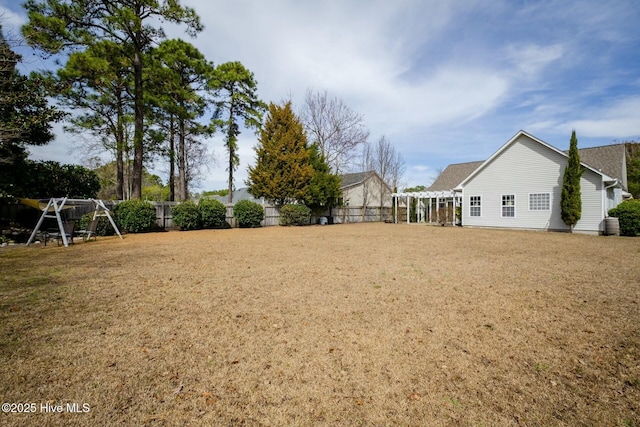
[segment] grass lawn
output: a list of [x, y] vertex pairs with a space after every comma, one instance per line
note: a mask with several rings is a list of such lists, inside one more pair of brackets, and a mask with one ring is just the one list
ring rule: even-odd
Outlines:
[[[36, 414], [0, 413], [0, 425], [248, 425], [299, 426], [332, 425], [640, 426], [640, 239], [555, 233], [431, 227], [417, 225], [359, 224], [321, 227], [208, 230], [108, 237], [68, 247], [0, 248], [0, 395], [2, 402], [37, 403]], [[63, 405], [63, 414], [46, 412], [40, 405]], [[84, 413], [67, 413], [66, 403], [76, 403]]]

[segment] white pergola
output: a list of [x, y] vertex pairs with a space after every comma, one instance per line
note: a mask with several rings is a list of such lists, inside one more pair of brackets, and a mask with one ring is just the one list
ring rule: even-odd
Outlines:
[[63, 198], [54, 198], [38, 200], [28, 199], [21, 199], [22, 203], [42, 210], [43, 212], [38, 222], [25, 246], [27, 246], [32, 243], [45, 218], [51, 218], [56, 219], [64, 246], [68, 248], [68, 242], [61, 215], [62, 210], [89, 204], [94, 205], [94, 212], [93, 217], [94, 221], [98, 216], [106, 216], [117, 234], [121, 239], [123, 238], [110, 213], [110, 210], [107, 208], [102, 200], [94, 199], [69, 199], [65, 197]]
[[[455, 208], [461, 204], [461, 194], [453, 191], [422, 191], [420, 192], [405, 192], [393, 193], [392, 196], [395, 202], [395, 211], [398, 212], [398, 201], [402, 198], [406, 198], [407, 214], [407, 223], [410, 223], [410, 210], [409, 208], [412, 197], [418, 201], [417, 206], [417, 222], [426, 222], [427, 217], [431, 223], [432, 213], [432, 201], [435, 200], [435, 208], [438, 209], [440, 202], [444, 200], [447, 204], [451, 200], [453, 204], [454, 216], [455, 219]], [[429, 200], [428, 204], [425, 207], [424, 200]], [[398, 221], [398, 217], [396, 214], [395, 220], [396, 224]]]

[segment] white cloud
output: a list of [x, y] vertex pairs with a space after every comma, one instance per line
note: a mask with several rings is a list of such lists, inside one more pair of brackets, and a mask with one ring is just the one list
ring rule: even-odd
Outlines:
[[547, 66], [563, 57], [564, 49], [561, 44], [556, 44], [545, 46], [534, 44], [526, 45], [511, 45], [507, 47], [507, 56], [512, 62], [515, 67], [521, 74], [530, 78], [537, 77]]
[[433, 170], [430, 166], [419, 164], [408, 167], [404, 177], [405, 185], [401, 185], [400, 191], [401, 190], [408, 187], [413, 187], [419, 185], [423, 185], [427, 188], [434, 181], [438, 171]]
[[567, 130], [574, 129], [581, 135], [589, 137], [606, 138], [638, 138], [640, 135], [640, 116], [638, 113], [640, 110], [640, 96], [636, 96], [616, 101], [609, 105], [604, 107], [592, 110], [587, 117], [582, 117], [560, 124], [555, 127], [557, 130], [566, 132]]
[[21, 26], [27, 22], [25, 14], [16, 12], [10, 9], [2, 3], [5, 1], [0, 1], [0, 22], [2, 25], [4, 31], [8, 30], [9, 34], [4, 35], [8, 38], [13, 35], [18, 35]]
[[[570, 106], [547, 106], [544, 116], [545, 118], [527, 125], [526, 129], [532, 132], [544, 132], [561, 135], [569, 134], [574, 128], [580, 136], [591, 138], [601, 138], [609, 142], [613, 139], [636, 138], [640, 135], [640, 119], [638, 115], [640, 108], [640, 96], [632, 96], [603, 103], [603, 105], [578, 110], [577, 114], [570, 110]], [[553, 118], [554, 115], [561, 118]]]

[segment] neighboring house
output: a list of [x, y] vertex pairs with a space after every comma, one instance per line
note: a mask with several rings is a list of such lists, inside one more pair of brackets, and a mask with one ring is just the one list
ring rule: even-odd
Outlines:
[[[569, 230], [560, 215], [560, 200], [564, 171], [568, 158], [568, 154], [521, 130], [486, 161], [449, 165], [428, 189], [419, 193], [398, 193], [397, 197], [418, 198], [418, 208], [424, 213], [422, 219], [427, 222], [452, 223], [452, 210], [461, 205], [461, 224], [465, 226], [518, 228], [544, 230]], [[627, 191], [626, 155], [624, 143], [606, 146], [578, 149], [584, 172], [581, 181], [582, 209], [581, 219], [573, 230], [579, 232], [604, 233], [604, 219], [607, 215], [608, 210], [618, 205], [628, 195]]]
[[392, 204], [391, 195], [393, 192], [389, 185], [383, 181], [375, 171], [369, 171], [365, 172], [351, 173], [341, 175], [341, 187], [342, 197], [339, 204], [344, 206], [353, 207], [384, 207], [391, 208]]
[[[455, 190], [462, 195], [462, 225], [467, 226], [516, 228], [546, 230], [569, 230], [568, 226], [562, 221], [560, 203], [564, 172], [568, 159], [568, 154], [521, 130], [457, 186]], [[581, 218], [575, 226], [574, 232], [600, 233], [604, 232], [604, 219], [607, 215], [608, 209], [615, 206], [622, 200], [624, 179], [614, 177], [582, 161], [583, 173], [581, 180], [582, 211]], [[590, 149], [585, 157], [592, 155], [591, 162], [600, 157], [596, 153], [600, 150]], [[624, 156], [624, 149], [620, 155]]]

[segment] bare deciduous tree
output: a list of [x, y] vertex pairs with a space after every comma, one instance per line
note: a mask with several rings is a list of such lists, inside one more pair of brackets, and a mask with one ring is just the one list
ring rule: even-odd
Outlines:
[[330, 98], [326, 91], [322, 93], [308, 90], [306, 94], [305, 101], [301, 114], [302, 120], [311, 143], [317, 144], [321, 154], [330, 166], [333, 173], [338, 174], [343, 171], [356, 154], [357, 149], [359, 145], [366, 143], [369, 133], [365, 125], [364, 117], [351, 109], [339, 98]]
[[[398, 187], [401, 179], [406, 169], [404, 160], [402, 156], [395, 148], [389, 140], [383, 134], [373, 146], [364, 147], [370, 153], [366, 156], [369, 160], [366, 170], [372, 170], [376, 172], [382, 180], [386, 183], [393, 189]], [[390, 196], [390, 190], [385, 186], [380, 186], [380, 206], [383, 206], [385, 198]]]
[[211, 165], [216, 163], [216, 157], [212, 154], [208, 153], [207, 146], [200, 140], [196, 137], [188, 136], [186, 140], [186, 144], [185, 149], [186, 153], [185, 170], [185, 179], [187, 184], [186, 195], [185, 193], [186, 198], [190, 197], [191, 195], [188, 189], [199, 184]]

